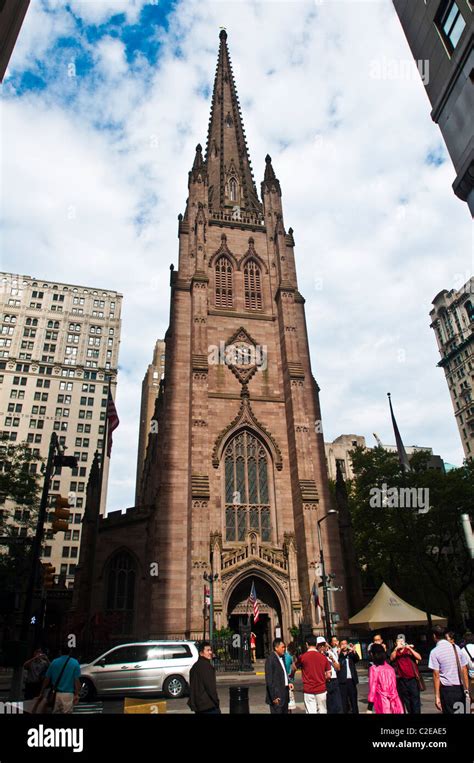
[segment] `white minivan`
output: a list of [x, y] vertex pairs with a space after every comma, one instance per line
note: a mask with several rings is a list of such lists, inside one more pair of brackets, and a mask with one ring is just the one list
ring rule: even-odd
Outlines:
[[198, 651], [194, 641], [167, 641], [163, 640], [131, 643], [119, 645], [104, 653], [90, 663], [81, 665], [81, 699], [86, 702], [98, 696], [105, 696], [131, 694], [144, 694], [160, 691], [172, 698], [182, 697], [188, 691], [190, 667], [198, 660]]

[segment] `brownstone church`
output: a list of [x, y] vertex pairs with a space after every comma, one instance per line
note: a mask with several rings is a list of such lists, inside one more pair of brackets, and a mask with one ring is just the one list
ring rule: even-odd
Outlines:
[[[292, 228], [285, 229], [280, 182], [267, 155], [260, 197], [254, 181], [225, 33], [221, 32], [205, 155], [198, 144], [188, 183], [189, 193], [184, 214], [179, 216], [179, 267], [171, 270], [171, 320], [166, 335], [165, 371], [152, 420], [137, 506], [124, 513], [98, 520], [96, 493], [98, 465], [95, 461], [91, 474], [74, 598], [76, 615], [88, 613], [96, 629], [111, 615], [116, 617], [112, 637], [154, 638], [161, 637], [197, 638], [209, 633], [205, 575], [215, 575], [213, 594], [215, 628], [230, 625], [235, 631], [249, 612], [249, 593], [254, 582], [260, 611], [257, 636], [267, 644], [277, 633], [289, 639], [289, 628], [303, 623], [316, 629], [322, 627], [312, 594], [314, 583], [323, 604], [318, 527], [322, 540], [326, 570], [336, 574], [336, 583], [344, 583], [338, 522], [334, 514], [318, 525], [330, 508], [330, 503], [317, 383], [312, 375], [303, 297], [298, 289]], [[333, 592], [331, 607], [347, 623], [346, 592]]]

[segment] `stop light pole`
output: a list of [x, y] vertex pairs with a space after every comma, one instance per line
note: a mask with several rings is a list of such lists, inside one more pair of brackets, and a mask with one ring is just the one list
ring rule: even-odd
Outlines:
[[57, 435], [54, 431], [51, 436], [46, 467], [35, 535], [31, 548], [29, 577], [26, 591], [18, 645], [17, 662], [14, 671], [10, 693], [11, 699], [18, 699], [21, 694], [21, 688], [23, 665], [28, 653], [32, 611], [32, 606], [37, 574], [37, 567], [41, 552], [41, 547], [48, 504], [48, 499], [51, 480], [55, 466], [67, 466], [74, 469], [77, 465], [76, 458], [65, 456], [61, 451]]

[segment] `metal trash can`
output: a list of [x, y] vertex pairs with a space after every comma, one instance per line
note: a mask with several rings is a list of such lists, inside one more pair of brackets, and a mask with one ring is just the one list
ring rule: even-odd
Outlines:
[[230, 714], [249, 714], [249, 695], [248, 697], [249, 687], [239, 686], [229, 687], [229, 710]]

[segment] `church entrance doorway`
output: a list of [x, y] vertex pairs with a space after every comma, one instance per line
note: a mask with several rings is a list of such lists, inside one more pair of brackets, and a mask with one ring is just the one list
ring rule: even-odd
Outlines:
[[[252, 632], [256, 634], [256, 659], [264, 659], [272, 649], [272, 642], [276, 635], [281, 635], [282, 623], [281, 607], [279, 599], [273, 587], [266, 581], [256, 575], [252, 575], [241, 580], [232, 592], [229, 601], [227, 616], [229, 626], [235, 633]], [[253, 607], [249, 599], [252, 585], [254, 582], [259, 612], [257, 622], [255, 622]]]

